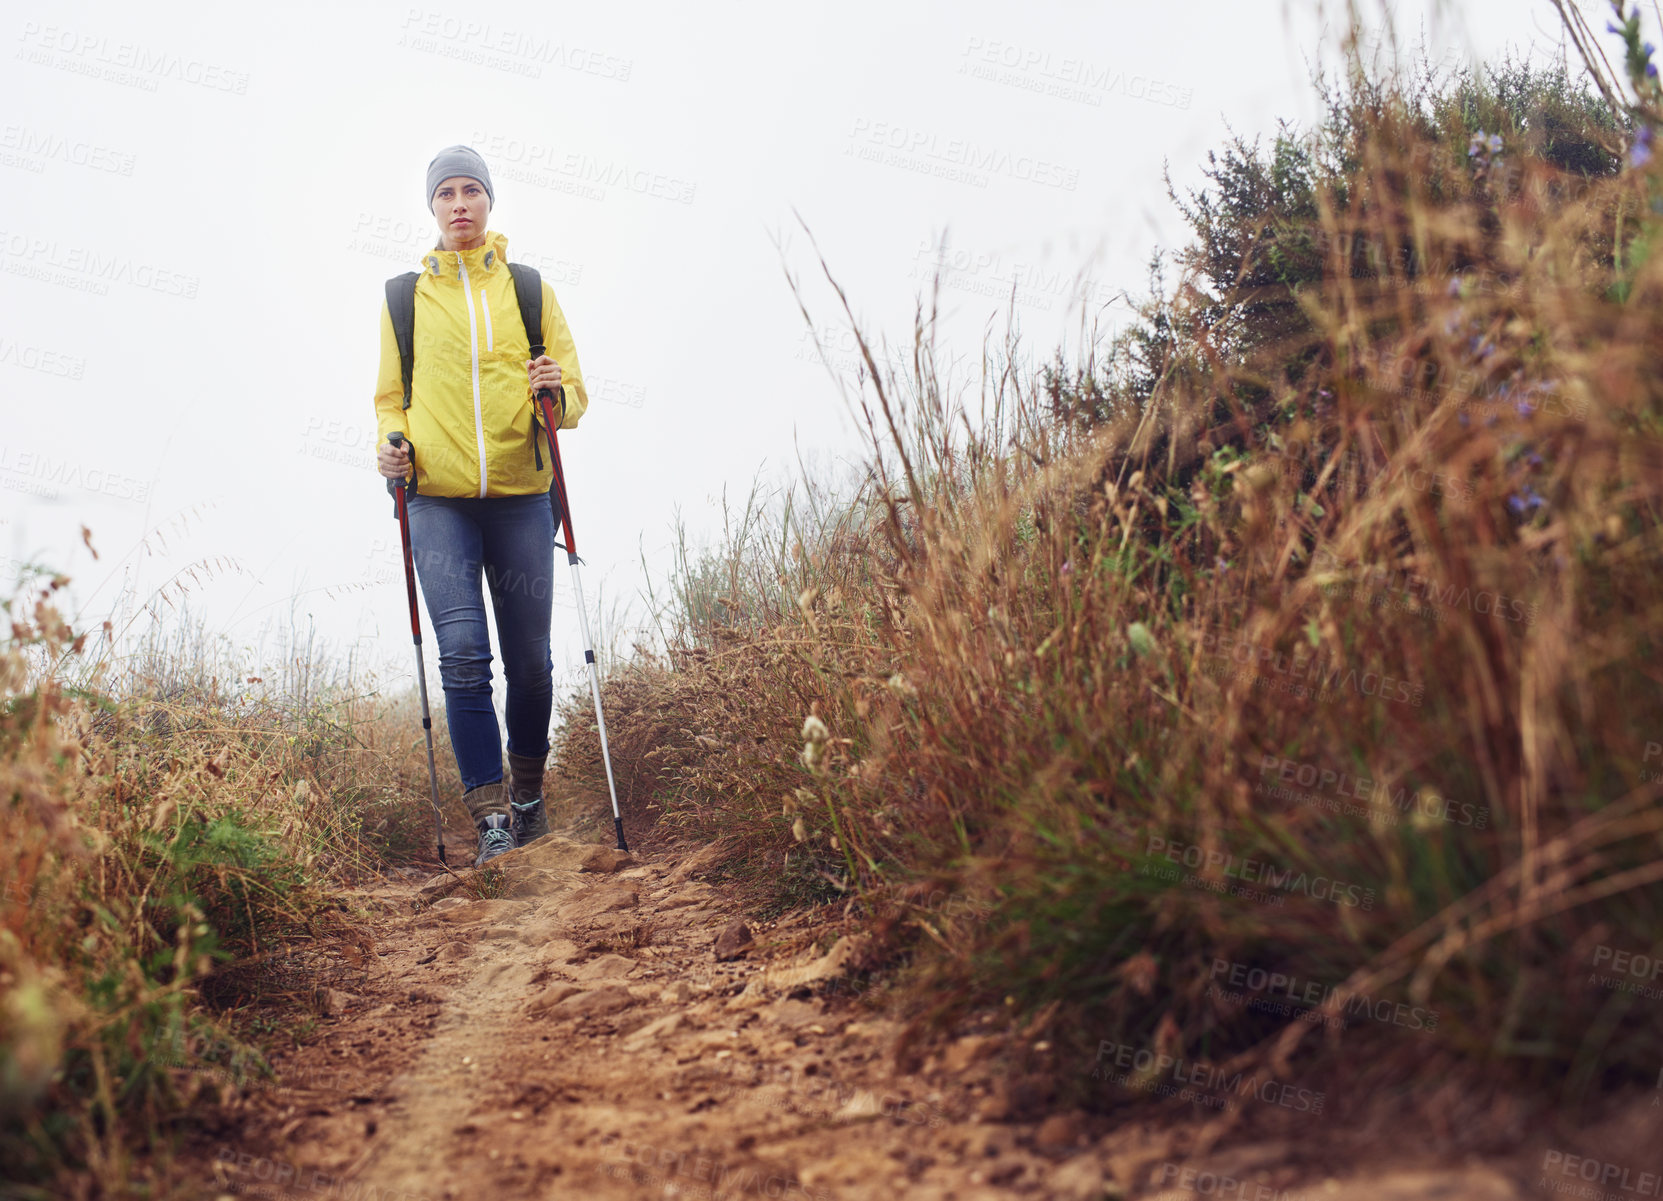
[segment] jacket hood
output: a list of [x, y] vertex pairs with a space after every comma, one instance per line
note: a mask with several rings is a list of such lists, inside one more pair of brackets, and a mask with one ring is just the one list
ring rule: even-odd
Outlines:
[[449, 251], [435, 247], [424, 254], [420, 269], [422, 273], [455, 281], [460, 281], [463, 265], [471, 278], [491, 272], [499, 264], [506, 262], [507, 238], [501, 234], [487, 229], [484, 244], [471, 250]]

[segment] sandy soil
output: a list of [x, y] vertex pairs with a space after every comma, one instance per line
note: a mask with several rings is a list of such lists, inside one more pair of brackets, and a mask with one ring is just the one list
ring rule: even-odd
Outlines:
[[897, 1023], [874, 1017], [839, 985], [853, 948], [798, 914], [752, 929], [748, 946], [732, 932], [717, 958], [717, 939], [742, 916], [724, 890], [699, 879], [701, 859], [651, 847], [634, 855], [553, 835], [497, 861], [507, 872], [502, 897], [421, 896], [419, 880], [365, 891], [348, 900], [368, 912], [361, 944], [338, 948], [356, 981], [318, 996], [324, 1015], [301, 1047], [274, 1060], [279, 1081], [242, 1091], [228, 1124], [195, 1150], [184, 1166], [204, 1197], [468, 1199], [550, 1198], [839, 1198], [1139, 1197], [1351, 1201], [1427, 1197], [1502, 1201], [1522, 1195], [1491, 1167], [1393, 1168], [1338, 1181], [1280, 1143], [1202, 1154], [1209, 1140], [1197, 1130], [1054, 1111], [1027, 1121], [1006, 1053], [1011, 1033], [963, 1034], [902, 1074], [896, 1067]]

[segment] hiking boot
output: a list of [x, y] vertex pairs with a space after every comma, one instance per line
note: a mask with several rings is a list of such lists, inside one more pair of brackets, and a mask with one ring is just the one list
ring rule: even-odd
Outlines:
[[478, 853], [474, 867], [481, 867], [489, 860], [515, 848], [516, 844], [511, 827], [512, 820], [508, 815], [494, 814], [484, 818], [477, 824], [480, 835]]
[[522, 756], [510, 751], [508, 757], [510, 772], [510, 807], [513, 818], [513, 830], [517, 846], [523, 846], [550, 832], [543, 800], [541, 787], [546, 764], [546, 753], [541, 756]]
[[501, 779], [464, 792], [463, 801], [480, 834], [479, 848], [475, 866], [482, 866], [486, 861], [514, 848], [513, 823], [509, 802], [509, 790]]
[[550, 832], [547, 816], [542, 799], [523, 805], [518, 802], [510, 802], [513, 811], [512, 826], [516, 847], [522, 847]]

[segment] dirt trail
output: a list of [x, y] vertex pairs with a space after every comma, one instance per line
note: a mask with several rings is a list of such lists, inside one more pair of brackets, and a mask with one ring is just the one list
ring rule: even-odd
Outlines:
[[[713, 944], [738, 915], [723, 892], [696, 878], [701, 862], [647, 849], [633, 856], [553, 835], [497, 861], [507, 870], [506, 896], [484, 901], [449, 895], [412, 911], [416, 885], [375, 888], [354, 898], [375, 913], [365, 950], [342, 949], [365, 973], [352, 995], [325, 995], [326, 1016], [302, 1048], [275, 1061], [281, 1084], [246, 1093], [237, 1128], [220, 1135], [199, 1172], [204, 1197], [475, 1199], [480, 1198], [769, 1198], [1198, 1197], [1171, 1166], [1173, 1192], [1144, 1185], [1179, 1160], [1180, 1136], [1140, 1124], [1116, 1129], [1101, 1119], [1054, 1113], [1041, 1122], [1012, 1122], [1010, 1074], [997, 1067], [999, 1039], [965, 1035], [908, 1076], [894, 1070], [897, 1023], [874, 1019], [837, 988], [851, 943], [821, 953], [803, 915], [754, 929], [754, 946], [720, 963]], [[1333, 1199], [1441, 1196], [1502, 1201], [1517, 1195], [1493, 1172], [1321, 1185], [1307, 1196]], [[1210, 1169], [1282, 1188], [1307, 1177], [1273, 1147], [1212, 1159]]]

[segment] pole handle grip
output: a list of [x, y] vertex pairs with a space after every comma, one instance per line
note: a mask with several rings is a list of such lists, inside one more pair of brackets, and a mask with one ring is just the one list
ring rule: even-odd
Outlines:
[[[394, 430], [388, 434], [388, 441], [395, 449], [408, 447], [408, 451], [413, 465], [414, 453], [413, 443], [409, 443], [403, 432]], [[400, 484], [389, 477], [386, 481], [386, 488], [389, 495], [396, 497], [396, 489]], [[408, 497], [413, 480], [402, 481]]]

